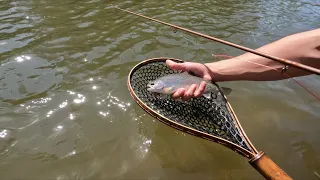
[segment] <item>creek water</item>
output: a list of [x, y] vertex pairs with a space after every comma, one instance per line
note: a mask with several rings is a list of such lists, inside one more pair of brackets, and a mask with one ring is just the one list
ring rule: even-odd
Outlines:
[[[159, 122], [144, 112], [132, 99], [126, 85], [127, 77], [131, 68], [142, 60], [158, 57], [168, 57], [203, 63], [217, 61], [211, 54], [239, 55], [245, 52], [227, 46], [179, 31], [174, 33], [172, 28], [111, 8], [111, 4], [190, 29], [255, 49], [291, 34], [318, 28], [320, 20], [320, 0], [244, 1], [227, 0], [201, 1], [119, 1], [85, 0], [78, 1], [66, 0], [0, 0], [0, 169], [1, 179], [148, 179], [152, 180], [163, 179], [264, 179], [261, 175], [250, 166], [247, 159], [220, 145], [178, 131]], [[270, 82], [252, 82], [244, 81], [223, 83], [219, 84], [234, 89], [228, 98], [246, 133], [256, 148], [267, 153], [269, 157], [295, 179], [320, 179], [320, 141], [318, 137], [320, 128], [320, 103], [292, 80], [282, 80]], [[315, 74], [297, 79], [316, 94], [320, 95], [320, 79]]]

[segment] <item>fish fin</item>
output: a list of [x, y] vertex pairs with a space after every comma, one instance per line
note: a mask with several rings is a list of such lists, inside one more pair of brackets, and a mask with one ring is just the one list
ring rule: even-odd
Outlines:
[[164, 99], [168, 98], [168, 95], [164, 94], [159, 94], [158, 98], [160, 99]]
[[232, 91], [232, 89], [230, 88], [225, 87], [221, 87], [221, 89], [224, 95], [229, 95]]
[[211, 99], [211, 93], [209, 92], [210, 93], [205, 93], [202, 95], [206, 98]]
[[163, 89], [164, 92], [167, 93], [171, 90], [173, 89], [173, 85], [172, 87], [168, 87]]

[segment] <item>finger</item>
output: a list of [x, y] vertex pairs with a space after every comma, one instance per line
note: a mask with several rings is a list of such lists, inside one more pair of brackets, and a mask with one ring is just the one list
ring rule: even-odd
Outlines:
[[172, 69], [175, 70], [179, 70], [186, 71], [187, 69], [185, 63], [177, 63], [171, 60], [166, 60], [166, 64]]
[[186, 101], [190, 99], [193, 95], [196, 89], [197, 89], [197, 85], [193, 84], [194, 85], [191, 85], [189, 89], [185, 92], [183, 98], [182, 96], [182, 100]]
[[199, 97], [204, 93], [206, 86], [206, 82], [204, 81], [203, 80], [199, 86], [199, 88], [195, 91], [194, 96], [194, 97], [198, 98]]
[[209, 81], [213, 80], [212, 79], [212, 77], [208, 74], [204, 74], [203, 79]]
[[185, 92], [185, 89], [182, 88], [177, 90], [172, 94], [172, 98], [174, 99], [177, 99], [181, 97], [182, 97]]

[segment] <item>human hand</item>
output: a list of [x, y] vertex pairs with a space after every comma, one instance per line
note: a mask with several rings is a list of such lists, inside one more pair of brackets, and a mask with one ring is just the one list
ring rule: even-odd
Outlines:
[[[192, 62], [177, 63], [171, 60], [166, 60], [166, 63], [171, 69], [176, 70], [180, 70], [193, 73], [197, 76], [202, 78], [207, 81], [208, 81], [212, 80], [212, 76], [210, 74], [210, 70], [204, 64]], [[185, 101], [188, 100], [193, 97], [200, 97], [203, 93], [207, 84], [204, 80], [199, 86], [199, 87], [195, 84], [194, 84], [188, 89], [181, 88], [177, 90], [173, 93], [172, 98], [175, 99], [180, 98]]]

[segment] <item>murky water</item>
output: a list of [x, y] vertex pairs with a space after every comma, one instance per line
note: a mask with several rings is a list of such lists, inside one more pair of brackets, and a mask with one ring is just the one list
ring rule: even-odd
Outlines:
[[[130, 69], [141, 60], [157, 57], [170, 57], [201, 62], [213, 62], [212, 54], [240, 55], [242, 51], [181, 32], [174, 33], [171, 28], [110, 8], [110, 3], [168, 22], [252, 48], [257, 48], [287, 35], [320, 27], [320, 0], [286, 1], [221, 1], [122, 1], [84, 0], [80, 1], [62, 0], [51, 1], [47, 0], [1, 0], [0, 7], [0, 169], [1, 179], [177, 179], [264, 179], [248, 163], [246, 159], [224, 147], [177, 131], [155, 120], [138, 107], [129, 94], [126, 84], [126, 79]], [[320, 179], [320, 141], [318, 137], [320, 128], [320, 105], [318, 101], [291, 80], [272, 82], [229, 82], [220, 84], [233, 88], [229, 100], [247, 134], [257, 149], [265, 152], [294, 179]], [[297, 78], [316, 94], [320, 95], [320, 79], [316, 76]]]

